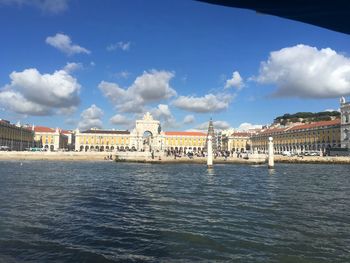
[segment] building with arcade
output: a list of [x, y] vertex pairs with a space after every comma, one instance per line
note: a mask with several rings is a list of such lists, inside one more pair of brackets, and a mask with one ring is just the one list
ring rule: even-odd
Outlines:
[[75, 150], [78, 151], [171, 151], [181, 153], [185, 153], [189, 151], [194, 152], [202, 152], [205, 145], [206, 137], [206, 133], [200, 132], [173, 131], [166, 132], [162, 131], [160, 122], [158, 120], [154, 120], [151, 114], [148, 111], [141, 120], [136, 120], [135, 127], [132, 131], [124, 130], [106, 130], [92, 129], [84, 131], [75, 130]]

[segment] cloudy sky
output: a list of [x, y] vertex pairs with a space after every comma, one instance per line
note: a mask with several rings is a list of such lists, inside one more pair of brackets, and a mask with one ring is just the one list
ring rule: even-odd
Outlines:
[[189, 0], [170, 1], [136, 0], [125, 1], [105, 0], [101, 1], [63, 0], [0, 0], [0, 117], [11, 121], [69, 129], [97, 127], [102, 128], [129, 129], [133, 127], [134, 121], [148, 111], [161, 121], [165, 130], [185, 130], [206, 128], [208, 120], [212, 117], [217, 128], [245, 128], [269, 123], [278, 115], [300, 111], [320, 111], [339, 108], [339, 96], [350, 96], [350, 36], [298, 22], [256, 13], [252, 11], [216, 6]]

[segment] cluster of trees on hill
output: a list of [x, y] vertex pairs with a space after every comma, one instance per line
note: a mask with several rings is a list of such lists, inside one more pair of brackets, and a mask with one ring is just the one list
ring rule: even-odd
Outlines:
[[340, 118], [340, 112], [336, 111], [326, 111], [324, 112], [319, 112], [315, 113], [309, 112], [300, 112], [293, 114], [288, 114], [288, 113], [281, 116], [279, 116], [274, 119], [274, 123], [279, 123], [283, 125], [284, 125], [289, 122], [299, 122], [301, 118], [303, 123], [307, 122], [322, 121], [326, 121], [331, 120], [335, 118]]

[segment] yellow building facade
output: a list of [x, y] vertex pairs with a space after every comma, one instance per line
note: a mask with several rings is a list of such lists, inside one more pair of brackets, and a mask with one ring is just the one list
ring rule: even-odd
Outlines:
[[156, 152], [162, 152], [185, 153], [190, 152], [199, 153], [204, 150], [206, 141], [206, 133], [200, 132], [194, 132], [172, 131], [167, 132], [161, 131], [160, 122], [154, 119], [150, 113], [146, 113], [142, 119], [136, 121], [135, 127], [131, 132], [126, 130], [106, 130], [92, 129], [84, 131], [75, 130], [75, 150], [78, 151], [137, 151], [141, 152], [145, 151]]
[[56, 151], [62, 149], [67, 149], [68, 141], [68, 136], [65, 135], [61, 130], [57, 128], [55, 129], [43, 126], [34, 126], [33, 130], [34, 130], [35, 134], [34, 136], [35, 146], [39, 148], [42, 148], [48, 151]]
[[20, 151], [33, 147], [34, 141], [34, 132], [29, 128], [11, 124], [9, 121], [3, 120], [0, 119], [0, 144], [1, 150], [9, 150]]
[[189, 132], [175, 131], [171, 132], [164, 132], [164, 145], [165, 145], [164, 149], [168, 151], [172, 151], [180, 153], [186, 153], [189, 151], [195, 152], [199, 152], [203, 151], [205, 146], [206, 140], [206, 134], [201, 132]]
[[130, 131], [102, 130], [95, 129], [84, 131], [81, 132], [77, 131], [75, 135], [75, 150], [78, 151], [123, 151], [136, 150], [136, 148], [130, 145]]
[[284, 151], [299, 153], [307, 151], [318, 151], [327, 152], [330, 148], [340, 147], [340, 119], [334, 119], [336, 120], [315, 122], [308, 124], [303, 124], [285, 128], [269, 128], [251, 136], [251, 142], [253, 150], [259, 152], [267, 152], [268, 148], [268, 137], [273, 137], [274, 147], [274, 151], [277, 153], [281, 153]]
[[[75, 137], [75, 150], [78, 151], [136, 151], [138, 150], [134, 142], [137, 141], [137, 138], [133, 138], [133, 134], [128, 131], [98, 130], [87, 130], [89, 131], [76, 132]], [[159, 150], [166, 151], [168, 150], [180, 153], [184, 153], [189, 151], [196, 152], [201, 152], [204, 148], [207, 134], [199, 132], [162, 132], [158, 139], [160, 140], [160, 146]]]
[[248, 150], [250, 150], [251, 142], [251, 135], [253, 134], [246, 132], [233, 132], [233, 133], [225, 137], [225, 140], [228, 142], [225, 142], [225, 150], [227, 150], [231, 152], [231, 154], [235, 152], [245, 152]]

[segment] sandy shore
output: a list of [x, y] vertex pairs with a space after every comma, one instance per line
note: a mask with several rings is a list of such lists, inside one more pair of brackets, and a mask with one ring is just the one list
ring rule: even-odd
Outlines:
[[[41, 160], [64, 161], [105, 161], [105, 157], [111, 155], [114, 161], [116, 156], [115, 153], [97, 152], [17, 152], [11, 151], [13, 152], [0, 152], [0, 160]], [[298, 156], [291, 157], [275, 155], [275, 163], [319, 163], [342, 164], [350, 164], [350, 157], [328, 157], [312, 156], [296, 157]], [[118, 160], [122, 162], [138, 162], [161, 163], [206, 163], [206, 157], [197, 157], [190, 159], [187, 157], [183, 157], [174, 159], [174, 157], [164, 157], [155, 156], [155, 159], [147, 158], [135, 158], [131, 160]], [[240, 158], [232, 157], [225, 159], [221, 157], [215, 159], [214, 163], [260, 164], [266, 163], [264, 159], [256, 160], [249, 159], [247, 160]]]
[[[10, 152], [0, 152], [0, 160], [41, 160], [64, 161], [107, 161], [104, 159], [108, 156], [112, 155], [112, 159], [115, 160], [116, 158], [116, 153], [98, 152], [18, 152], [12, 151]], [[176, 158], [175, 160], [173, 156], [169, 157], [162, 156], [160, 159], [158, 155], [154, 159], [148, 158], [135, 158], [126, 160], [122, 159], [118, 161], [125, 162], [138, 162], [161, 163], [206, 163], [206, 157], [196, 157], [192, 159], [186, 157]], [[245, 163], [249, 164], [256, 163], [263, 163], [264, 161], [257, 162], [252, 160], [246, 160], [239, 158], [229, 158], [226, 160], [223, 158], [217, 158], [214, 162], [221, 163]]]

